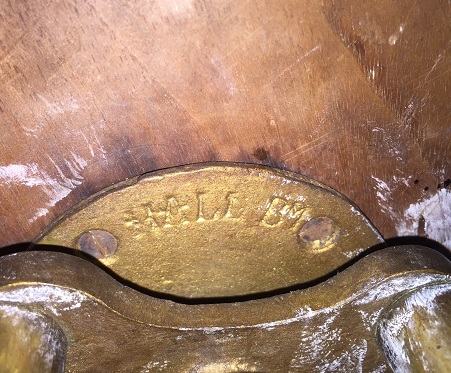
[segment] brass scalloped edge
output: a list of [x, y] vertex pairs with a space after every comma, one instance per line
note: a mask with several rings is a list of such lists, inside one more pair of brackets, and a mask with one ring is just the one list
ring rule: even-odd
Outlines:
[[370, 254], [334, 277], [317, 286], [263, 299], [234, 303], [186, 305], [152, 297], [138, 292], [119, 283], [92, 263], [63, 253], [38, 251], [18, 253], [0, 258], [0, 304], [26, 305], [53, 318], [64, 330], [68, 343], [66, 367], [68, 372], [114, 371], [119, 372], [141, 371], [198, 372], [223, 372], [242, 371], [293, 372], [316, 371], [322, 367], [333, 366], [344, 371], [389, 371], [389, 363], [376, 335], [381, 313], [405, 294], [413, 294], [427, 286], [446, 283], [451, 285], [451, 263], [440, 254], [430, 249], [414, 246], [401, 246], [381, 250]]
[[[145, 174], [112, 186], [88, 198], [54, 223], [37, 240], [42, 243], [64, 246], [93, 255], [120, 277], [140, 288], [176, 297], [195, 298], [208, 298], [238, 296], [268, 292], [321, 280], [330, 273], [341, 268], [371, 246], [383, 243], [381, 236], [357, 207], [333, 189], [303, 176], [265, 166], [231, 163], [207, 163], [175, 167]], [[114, 243], [108, 246], [99, 244], [104, 238]]]
[[[262, 299], [230, 303], [189, 305], [152, 297], [121, 284], [95, 265], [83, 259], [63, 253], [39, 251], [17, 253], [0, 258], [0, 293], [5, 286], [33, 284], [47, 284], [76, 290], [90, 295], [128, 318], [141, 322], [168, 327], [201, 327], [211, 326], [211, 320], [222, 321], [211, 316], [220, 314], [223, 324], [217, 327], [247, 326], [277, 322], [277, 320], [293, 320], [301, 318], [304, 309], [309, 308], [309, 313], [328, 308], [345, 300], [351, 302], [368, 293], [378, 285], [408, 275], [419, 280], [409, 280], [395, 292], [411, 291], [432, 282], [451, 279], [451, 263], [442, 255], [431, 249], [418, 246], [400, 246], [380, 250], [368, 255], [332, 278], [316, 286]], [[154, 317], [159, 314], [165, 315], [171, 314], [172, 324], [167, 324]], [[199, 325], [187, 325], [185, 317], [187, 312], [193, 315], [192, 319], [199, 321]], [[259, 312], [263, 306], [270, 309], [272, 316], [271, 321]], [[238, 308], [247, 315], [239, 319], [235, 313]], [[142, 314], [143, 305], [150, 311]], [[233, 325], [227, 325], [227, 320], [234, 320]], [[14, 278], [10, 277], [10, 273], [15, 273]]]

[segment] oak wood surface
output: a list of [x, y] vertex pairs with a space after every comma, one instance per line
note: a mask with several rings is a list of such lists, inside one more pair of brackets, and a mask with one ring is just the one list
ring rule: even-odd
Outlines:
[[412, 1], [362, 0], [290, 1], [114, 0], [22, 1], [0, 0], [0, 246], [31, 240], [40, 230], [75, 204], [100, 189], [143, 172], [195, 162], [226, 161], [261, 163], [304, 174], [335, 188], [357, 204], [386, 238], [405, 232], [401, 228], [409, 223], [413, 234], [431, 222], [407, 222], [409, 206], [430, 197], [449, 184], [451, 145], [450, 109], [451, 73], [451, 4], [445, 0]]

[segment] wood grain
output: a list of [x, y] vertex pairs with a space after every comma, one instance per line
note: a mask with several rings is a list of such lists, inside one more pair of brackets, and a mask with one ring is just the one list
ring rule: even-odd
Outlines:
[[450, 103], [451, 4], [444, 0], [390, 2], [373, 0], [323, 1], [198, 1], [194, 0], [128, 1], [16, 1], [0, 0], [0, 246], [31, 240], [44, 227], [82, 199], [111, 184], [147, 171], [196, 162], [231, 161], [266, 164], [304, 174], [335, 188], [355, 202], [386, 237], [398, 235], [407, 223], [409, 206], [436, 194], [451, 178]]

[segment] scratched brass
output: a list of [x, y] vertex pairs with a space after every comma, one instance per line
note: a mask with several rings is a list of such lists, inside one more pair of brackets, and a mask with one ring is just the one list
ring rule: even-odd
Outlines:
[[391, 360], [391, 365], [395, 367], [397, 372], [451, 372], [451, 287], [449, 281], [439, 282], [432, 284], [426, 284], [414, 292], [409, 292], [398, 299], [381, 315], [378, 328], [378, 334], [384, 349]]
[[37, 240], [41, 243], [60, 245], [80, 250], [89, 245], [110, 246], [99, 251], [97, 258], [121, 277], [150, 290], [183, 297], [225, 297], [263, 292], [309, 282], [334, 271], [367, 248], [382, 242], [382, 238], [362, 213], [343, 196], [327, 187], [305, 177], [260, 166], [229, 164], [207, 164], [175, 168], [148, 174], [101, 192], [60, 221], [49, 231]]
[[0, 303], [0, 372], [5, 373], [26, 373], [35, 372], [39, 373], [46, 372], [63, 372], [66, 355], [67, 341], [64, 333], [52, 317], [43, 314], [38, 310], [22, 307], [17, 304], [25, 299], [19, 296], [14, 302]]
[[[0, 310], [11, 308], [29, 309], [46, 319], [51, 318], [64, 332], [61, 345], [66, 347], [65, 372], [202, 372], [228, 373], [233, 372], [420, 372], [429, 371], [446, 373], [451, 372], [449, 314], [449, 297], [451, 293], [451, 263], [438, 253], [425, 247], [401, 246], [381, 250], [370, 254], [334, 277], [316, 286], [279, 295], [246, 302], [188, 305], [151, 297], [126, 287], [86, 260], [58, 252], [24, 252], [0, 258]], [[0, 357], [1, 367], [18, 356], [7, 354]], [[0, 345], [8, 342], [13, 332], [2, 339]], [[411, 298], [421, 300], [411, 307]], [[397, 348], [393, 343], [397, 340], [401, 342]], [[0, 329], [3, 315], [0, 311]], [[377, 332], [383, 329], [389, 333]]]

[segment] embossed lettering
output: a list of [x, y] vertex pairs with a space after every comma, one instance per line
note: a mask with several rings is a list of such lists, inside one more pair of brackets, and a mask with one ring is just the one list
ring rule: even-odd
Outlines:
[[277, 226], [283, 223], [283, 217], [289, 212], [290, 208], [286, 200], [278, 197], [274, 197], [271, 201], [267, 209], [265, 214], [262, 219], [262, 224], [269, 226]]
[[238, 199], [235, 192], [230, 192], [226, 194], [227, 207], [226, 211], [224, 215], [224, 219], [230, 219], [239, 218], [242, 214], [243, 210], [240, 210], [239, 206]]
[[269, 227], [278, 227], [283, 225], [289, 228], [297, 226], [301, 222], [305, 220], [308, 216], [310, 209], [303, 206], [300, 202], [294, 201], [289, 201], [284, 198], [276, 196], [272, 198], [266, 211], [261, 220], [262, 224]]
[[139, 229], [142, 227], [143, 217], [141, 213], [140, 215], [140, 210], [135, 208], [134, 208], [124, 212], [125, 226], [128, 228], [132, 228]]
[[213, 211], [206, 212], [205, 202], [207, 197], [206, 193], [200, 192], [196, 194], [198, 206], [197, 222], [203, 222], [207, 220], [231, 219], [238, 218], [242, 213], [239, 208], [238, 203], [238, 199], [235, 192], [228, 192], [225, 197], [225, 204], [221, 201], [222, 208], [211, 210]]
[[205, 210], [204, 212], [205, 206], [205, 193], [196, 193], [197, 203], [197, 222], [201, 223], [208, 219], [205, 218]]
[[222, 199], [218, 201], [214, 196], [210, 195], [206, 192], [197, 192], [194, 198], [187, 196], [170, 195], [160, 199], [143, 204], [125, 212], [125, 227], [139, 229], [143, 226], [149, 226], [154, 229], [171, 227], [176, 225], [196, 222], [200, 223], [208, 221], [214, 221], [222, 219], [239, 219], [243, 212], [239, 202], [238, 194], [235, 192], [227, 192]]
[[186, 212], [189, 208], [189, 206], [180, 204], [175, 196], [169, 196], [164, 200], [156, 203], [152, 202], [144, 206], [147, 213], [145, 218], [143, 222], [149, 224], [153, 227], [167, 227], [172, 226], [176, 224], [183, 223], [186, 219]]

